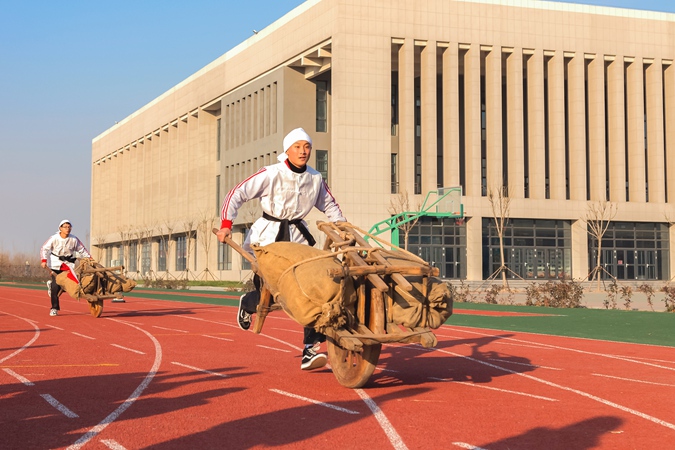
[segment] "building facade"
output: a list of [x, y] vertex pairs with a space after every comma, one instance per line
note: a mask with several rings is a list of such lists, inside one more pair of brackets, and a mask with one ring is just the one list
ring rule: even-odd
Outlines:
[[[675, 236], [675, 184], [670, 177], [675, 171], [675, 15], [671, 14], [526, 0], [387, 0], [309, 0], [93, 140], [91, 235], [97, 258], [107, 265], [122, 263], [132, 275], [240, 280], [250, 274], [243, 258], [215, 241], [210, 229], [219, 226], [219, 208], [229, 189], [262, 166], [275, 163], [284, 134], [301, 125], [315, 140], [311, 165], [323, 173], [349, 221], [365, 230], [393, 214], [392, 206], [405, 197], [414, 213], [427, 194], [449, 187], [461, 187], [464, 217], [420, 217], [407, 235], [407, 248], [438, 266], [446, 279], [486, 280], [503, 266], [494, 205], [508, 203], [502, 235], [505, 261], [510, 276], [531, 279], [586, 278], [600, 258], [603, 273], [627, 280], [666, 280], [672, 278], [675, 256], [669, 247]], [[260, 215], [260, 207], [252, 201], [241, 210], [235, 225], [235, 239], [242, 240], [246, 227]], [[602, 207], [610, 220], [600, 243], [589, 231], [589, 220], [602, 218]], [[323, 217], [318, 211], [307, 220], [312, 224]]]

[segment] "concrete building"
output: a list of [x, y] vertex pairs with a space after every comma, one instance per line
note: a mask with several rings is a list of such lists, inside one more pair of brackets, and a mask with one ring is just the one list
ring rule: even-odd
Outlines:
[[[94, 139], [92, 149], [92, 244], [104, 264], [124, 263], [132, 274], [242, 280], [248, 273], [245, 260], [214, 240], [210, 228], [219, 226], [219, 208], [228, 189], [263, 165], [274, 163], [285, 133], [301, 125], [314, 137], [312, 165], [323, 173], [349, 221], [365, 230], [392, 215], [391, 204], [407, 196], [412, 210], [438, 188], [461, 186], [465, 219], [422, 217], [408, 235], [408, 248], [436, 264], [445, 278], [486, 279], [502, 266], [490, 193], [510, 203], [504, 232], [505, 260], [510, 275], [531, 279], [585, 278], [596, 263], [598, 244], [589, 234], [587, 218], [598, 218], [597, 208], [612, 205], [601, 248], [603, 268], [619, 280], [667, 280], [673, 276], [675, 252], [670, 251], [675, 213], [675, 83], [675, 14], [526, 0], [309, 0]], [[252, 203], [237, 217], [235, 239], [261, 212]]]

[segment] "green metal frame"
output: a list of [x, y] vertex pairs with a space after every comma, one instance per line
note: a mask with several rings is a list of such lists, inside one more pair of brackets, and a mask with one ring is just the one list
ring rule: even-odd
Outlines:
[[[391, 242], [394, 243], [398, 242], [399, 234], [399, 226], [423, 217], [454, 218], [464, 218], [464, 205], [460, 202], [459, 212], [438, 212], [438, 205], [445, 197], [454, 192], [459, 191], [461, 200], [461, 187], [451, 187], [441, 196], [427, 206], [430, 196], [434, 194], [438, 196], [438, 191], [430, 191], [426, 196], [423, 204], [419, 211], [408, 211], [397, 214], [373, 225], [368, 233], [374, 236], [391, 230]], [[436, 207], [435, 211], [431, 210]]]

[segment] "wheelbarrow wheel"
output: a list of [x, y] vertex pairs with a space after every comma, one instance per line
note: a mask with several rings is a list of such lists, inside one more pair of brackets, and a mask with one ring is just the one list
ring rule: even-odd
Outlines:
[[89, 303], [91, 315], [96, 318], [100, 317], [103, 311], [103, 300], [97, 300]]
[[334, 374], [341, 385], [350, 388], [358, 388], [364, 386], [374, 371], [380, 355], [382, 344], [364, 345], [362, 352], [357, 352], [345, 349], [341, 347], [330, 339], [326, 341], [329, 360]]

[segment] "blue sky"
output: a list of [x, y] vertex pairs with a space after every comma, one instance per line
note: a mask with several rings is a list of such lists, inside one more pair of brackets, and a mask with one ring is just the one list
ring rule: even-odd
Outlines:
[[[60, 219], [67, 218], [73, 222], [73, 233], [88, 242], [90, 201], [91, 143], [93, 138], [194, 73], [252, 35], [252, 30], [260, 30], [304, 2], [300, 0], [255, 0], [251, 1], [201, 0], [118, 0], [114, 2], [91, 0], [40, 0], [0, 1], [0, 175], [0, 253], [37, 255], [38, 248], [49, 235], [55, 233]], [[675, 13], [675, 0], [589, 0], [568, 2]]]

